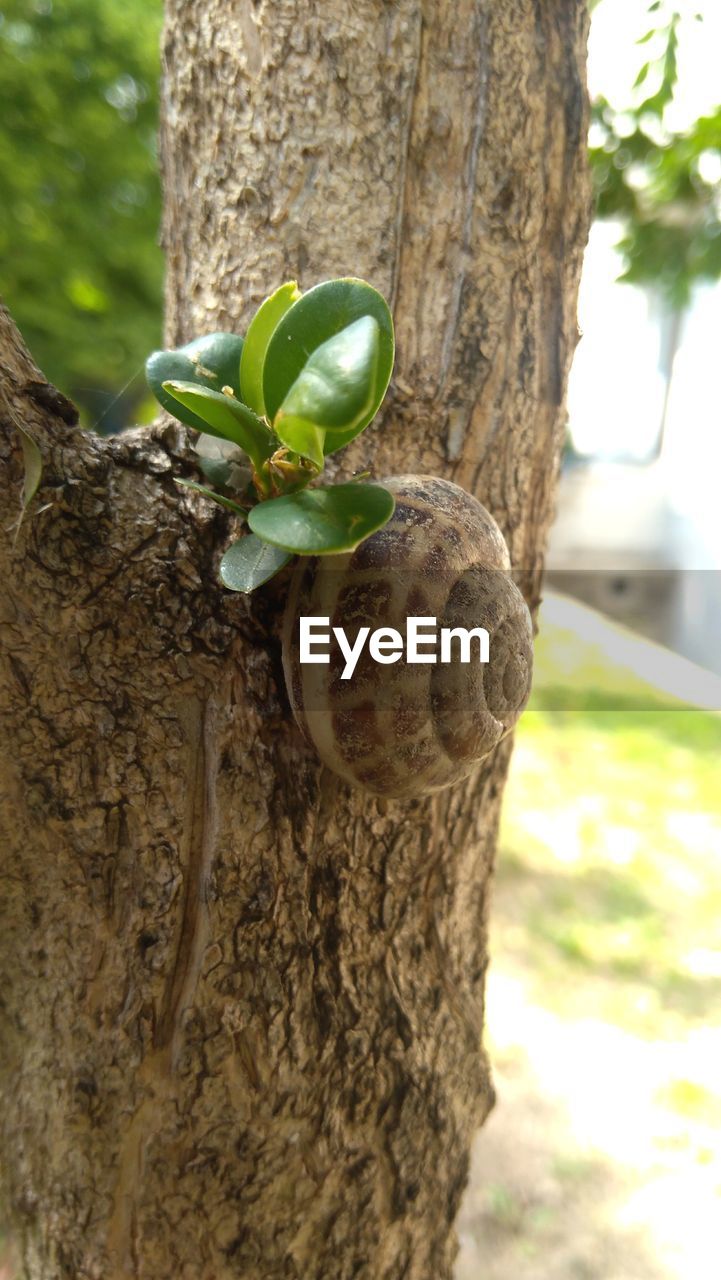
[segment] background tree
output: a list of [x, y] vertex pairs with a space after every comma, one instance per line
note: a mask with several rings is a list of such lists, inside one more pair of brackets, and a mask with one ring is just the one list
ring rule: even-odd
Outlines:
[[[623, 281], [654, 286], [675, 309], [685, 308], [695, 282], [721, 277], [721, 208], [719, 202], [719, 176], [721, 172], [721, 106], [694, 121], [686, 131], [675, 131], [667, 125], [667, 108], [672, 104], [678, 79], [677, 56], [682, 13], [659, 0], [648, 5], [649, 27], [639, 43], [639, 68], [631, 100], [619, 111], [602, 96], [593, 101], [591, 159], [598, 217], [618, 217], [623, 228], [620, 246], [626, 260]], [[690, 21], [701, 21], [700, 15], [691, 15]]]
[[[142, 370], [145, 355], [160, 342], [163, 263], [158, 243], [160, 196], [156, 151], [161, 4], [139, 0], [2, 0], [0, 9], [0, 168], [3, 197], [0, 246], [4, 295], [32, 349], [49, 378], [77, 399], [89, 424], [112, 430], [125, 423], [145, 391]], [[127, 395], [112, 403], [128, 382]]]
[[[293, 728], [279, 673], [277, 632], [283, 581], [249, 603], [217, 588], [214, 569], [232, 528], [226, 514], [174, 488], [172, 471], [192, 474], [193, 462], [174, 426], [103, 441], [74, 429], [68, 404], [44, 384], [4, 314], [0, 328], [3, 496], [2, 761], [0, 1127], [7, 1198], [32, 1280], [123, 1277], [449, 1278], [455, 1249], [453, 1223], [466, 1177], [471, 1134], [493, 1101], [481, 1045], [487, 892], [509, 742], [467, 782], [426, 801], [384, 803], [349, 790], [321, 768]], [[360, 273], [388, 295], [395, 313], [399, 358], [386, 411], [342, 465], [445, 474], [479, 495], [501, 522], [529, 605], [536, 609], [561, 444], [566, 373], [576, 339], [575, 297], [587, 225], [584, 3], [495, 5], [491, 0], [334, 4], [170, 0], [166, 17], [163, 146], [168, 341], [177, 342], [205, 329], [242, 329], [259, 298], [280, 280]], [[41, 487], [14, 538], [6, 532], [23, 480], [18, 426], [37, 440], [44, 465]]]

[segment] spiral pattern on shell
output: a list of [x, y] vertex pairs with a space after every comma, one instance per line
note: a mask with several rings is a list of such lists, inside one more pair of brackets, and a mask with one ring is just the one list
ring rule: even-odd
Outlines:
[[[405, 475], [382, 480], [396, 497], [395, 512], [387, 525], [364, 541], [354, 552], [343, 555], [300, 559], [293, 574], [284, 620], [283, 663], [290, 702], [296, 721], [325, 764], [349, 782], [381, 796], [410, 798], [437, 791], [467, 776], [513, 727], [529, 698], [532, 666], [532, 623], [523, 597], [509, 576], [510, 561], [505, 541], [494, 519], [478, 501], [455, 484], [436, 477]], [[340, 679], [346, 661], [333, 644], [328, 665], [299, 663], [299, 616], [329, 617], [331, 627], [343, 627], [351, 644], [361, 626], [391, 627], [405, 635], [408, 616], [435, 617], [438, 627], [485, 628], [489, 634], [489, 662], [480, 664], [475, 648], [470, 662], [411, 664], [403, 656], [392, 665], [378, 665], [366, 645], [350, 680]]]

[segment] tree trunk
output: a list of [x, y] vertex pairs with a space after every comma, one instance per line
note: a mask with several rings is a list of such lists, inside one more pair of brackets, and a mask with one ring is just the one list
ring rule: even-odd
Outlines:
[[[233, 527], [224, 513], [173, 485], [172, 474], [193, 474], [181, 433], [170, 425], [101, 441], [69, 425], [3, 316], [0, 331], [2, 550], [2, 849], [0, 853], [0, 1136], [7, 1201], [31, 1280], [449, 1280], [456, 1246], [452, 1227], [466, 1178], [470, 1138], [493, 1101], [481, 1044], [488, 885], [509, 748], [506, 741], [469, 781], [425, 801], [384, 803], [350, 790], [318, 765], [291, 722], [279, 667], [278, 623], [286, 582], [282, 577], [249, 602], [217, 587], [215, 567]], [[589, 210], [585, 162], [585, 0], [363, 0], [352, 7], [337, 0], [169, 0], [162, 151], [166, 190], [168, 338], [173, 342], [221, 327], [241, 331], [262, 295], [289, 277], [306, 287], [337, 274], [362, 275], [392, 299], [399, 345], [396, 372], [383, 418], [350, 449], [342, 467], [442, 473], [478, 494], [502, 524], [527, 601], [535, 609], [562, 438], [565, 377], [576, 338], [575, 297]], [[17, 530], [22, 468], [18, 422], [38, 440], [45, 463], [41, 488]]]

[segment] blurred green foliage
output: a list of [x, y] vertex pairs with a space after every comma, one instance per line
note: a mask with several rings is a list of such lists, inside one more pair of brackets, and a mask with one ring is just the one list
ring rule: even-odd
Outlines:
[[[38, 363], [49, 378], [81, 404], [91, 425], [102, 417], [101, 427], [117, 427], [143, 392], [142, 364], [149, 350], [160, 345], [163, 261], [158, 242], [160, 197], [156, 145], [161, 0], [0, 0], [0, 156], [2, 293]], [[112, 400], [131, 378], [128, 396], [113, 407]]]
[[656, 284], [675, 308], [687, 303], [694, 281], [721, 278], [721, 204], [717, 174], [721, 164], [721, 106], [712, 113], [695, 121], [689, 130], [677, 134], [666, 127], [665, 116], [677, 84], [677, 54], [681, 14], [658, 0], [649, 5], [649, 29], [639, 43], [640, 69], [634, 86], [635, 102], [620, 112], [601, 96], [592, 105], [591, 159], [599, 217], [619, 216], [625, 229], [619, 246], [627, 263], [622, 279], [633, 283]]

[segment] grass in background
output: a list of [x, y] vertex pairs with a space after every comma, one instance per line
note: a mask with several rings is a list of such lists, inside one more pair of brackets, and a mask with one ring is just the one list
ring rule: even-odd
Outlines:
[[529, 710], [519, 733], [506, 803], [497, 876], [511, 910], [502, 935], [505, 948], [531, 965], [533, 985], [543, 987], [544, 998], [570, 1015], [592, 1003], [598, 1015], [653, 1036], [670, 1033], [675, 1023], [706, 1017], [721, 1004], [721, 815], [718, 805], [721, 719], [700, 711], [629, 711], [590, 709], [573, 712]]

